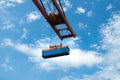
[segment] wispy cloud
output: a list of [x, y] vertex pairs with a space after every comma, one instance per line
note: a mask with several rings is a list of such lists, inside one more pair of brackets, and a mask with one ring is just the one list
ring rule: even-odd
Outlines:
[[90, 48], [95, 48], [96, 50], [100, 50], [100, 46], [97, 44], [92, 44], [91, 43]]
[[105, 49], [109, 50], [113, 49], [117, 49], [120, 48], [120, 42], [119, 44], [120, 38], [120, 34], [119, 36], [120, 32], [119, 29], [120, 31], [120, 14], [115, 14], [117, 15], [113, 15], [113, 17], [108, 20], [110, 21], [106, 24], [102, 24], [101, 28], [102, 26], [102, 28], [101, 32], [103, 37], [105, 38], [102, 40], [103, 44], [102, 47]]
[[27, 14], [27, 22], [30, 23], [39, 19], [40, 19], [41, 16], [40, 13], [37, 12], [37, 11], [33, 11]]
[[15, 2], [20, 4], [24, 2], [24, 0], [12, 0]]
[[[70, 68], [71, 67], [75, 68], [79, 68], [84, 65], [88, 66], [89, 67], [93, 66], [93, 65], [101, 62], [101, 56], [100, 58], [99, 53], [92, 51], [88, 51], [77, 49], [71, 49], [70, 55], [69, 56], [65, 56], [52, 59], [53, 60], [57, 62], [57, 64], [64, 68]], [[76, 59], [73, 59], [74, 58]]]
[[[65, 56], [54, 58], [52, 58], [48, 60], [43, 61], [39, 66], [41, 70], [42, 69], [46, 71], [55, 70], [63, 69], [61, 70], [64, 70], [70, 68], [79, 68], [84, 65], [88, 67], [91, 67], [95, 65], [96, 64], [100, 63], [102, 61], [102, 57], [96, 52], [92, 51], [83, 51], [79, 49], [71, 49], [70, 55], [69, 56]], [[46, 67], [43, 67], [43, 63], [44, 65]]]
[[80, 30], [84, 30], [89, 28], [90, 27], [86, 24], [79, 22], [78, 25]]
[[22, 33], [21, 39], [27, 39], [27, 35], [28, 31], [25, 27], [23, 30], [23, 35]]
[[102, 43], [102, 47], [101, 45], [102, 49], [108, 50], [106, 51], [108, 52], [104, 55], [104, 59], [102, 63], [101, 62], [101, 66], [98, 66], [102, 69], [101, 70], [97, 72], [92, 75], [85, 75], [83, 79], [82, 80], [106, 80], [108, 79], [113, 80], [119, 80], [120, 78], [120, 53], [119, 55], [120, 51], [120, 42], [119, 44], [120, 38], [120, 13], [116, 13], [118, 14], [114, 14], [112, 17], [112, 18], [109, 19], [108, 23], [102, 25], [101, 28], [101, 34], [103, 38]]
[[69, 0], [63, 0], [64, 4], [63, 7], [64, 11], [66, 11], [72, 7], [72, 5]]
[[4, 61], [1, 65], [0, 63], [0, 68], [2, 68], [6, 71], [14, 70], [12, 66], [10, 66], [10, 61], [9, 57], [5, 57]]
[[27, 23], [28, 24], [40, 19], [41, 18], [41, 14], [39, 12], [35, 11], [30, 11], [32, 12], [29, 12], [19, 20], [19, 25], [22, 25]]
[[[78, 48], [76, 48], [77, 46], [75, 45], [77, 45], [74, 41], [74, 39], [71, 44], [70, 42], [71, 45], [68, 46], [72, 46], [70, 50], [70, 54], [69, 56], [65, 56], [54, 58], [50, 58], [52, 59], [45, 60], [42, 62], [41, 63], [39, 66], [41, 70], [42, 69], [48, 71], [53, 70], [58, 70], [60, 69], [64, 70], [70, 68], [79, 68], [84, 65], [88, 67], [91, 67], [95, 65], [100, 63], [102, 61], [102, 57], [100, 56], [98, 52], [92, 51], [82, 50]], [[43, 65], [43, 63], [46, 68], [44, 69]], [[77, 40], [76, 38], [75, 42]], [[68, 42], [68, 43], [66, 42], [68, 44], [70, 43]]]
[[0, 67], [4, 69], [6, 71], [13, 70], [13, 66], [12, 68], [9, 64], [6, 63], [4, 63], [0, 65]]
[[78, 6], [75, 12], [75, 13], [80, 14], [85, 14], [86, 11], [83, 7], [79, 6], [79, 8]]
[[0, 3], [0, 9], [8, 7], [13, 7], [17, 5], [15, 4], [20, 4], [24, 2], [24, 0], [1, 0]]
[[81, 80], [81, 79], [76, 77], [70, 76], [66, 76], [60, 79], [61, 80]]
[[113, 6], [114, 5], [110, 4], [106, 7], [106, 10], [109, 10], [113, 8]]
[[88, 11], [87, 13], [87, 17], [89, 17], [93, 16], [93, 11]]
[[[36, 62], [40, 60], [41, 59], [41, 52], [42, 48], [37, 48], [33, 45], [31, 45], [27, 44], [29, 45], [25, 44], [14, 42], [10, 39], [4, 39], [4, 44], [3, 42], [4, 46], [8, 46], [13, 48], [29, 56], [29, 59], [31, 59], [31, 61], [35, 61]], [[38, 58], [39, 56], [40, 58]]]
[[[43, 63], [39, 64], [39, 68], [42, 70], [49, 71], [57, 69], [51, 64], [47, 62], [41, 62]], [[53, 62], [52, 61], [52, 63], [53, 63]]]
[[91, 35], [91, 31], [90, 27], [86, 24], [79, 22], [78, 25], [79, 28], [77, 28], [81, 30], [85, 30], [86, 33], [87, 31], [87, 35], [90, 36]]
[[[95, 74], [88, 75], [84, 75], [81, 77], [75, 77], [74, 75], [68, 76], [66, 76], [60, 79], [61, 80], [119, 80], [120, 78], [120, 42], [119, 44], [120, 38], [120, 13], [117, 13], [113, 15], [112, 18], [109, 19], [108, 23], [104, 24], [101, 25], [101, 29], [100, 32], [102, 36], [103, 39], [102, 40], [101, 46], [99, 46], [99, 48], [102, 47], [102, 50], [107, 50], [106, 54], [103, 55], [103, 59], [101, 63], [97, 66], [100, 70], [94, 73]], [[90, 47], [96, 47], [99, 45], [95, 44]]]
[[[42, 52], [42, 49], [46, 47], [48, 47], [49, 43], [48, 45], [48, 41], [47, 39], [49, 38], [46, 38], [46, 41], [41, 39], [41, 40], [35, 42], [38, 44], [33, 45], [18, 43], [13, 42], [11, 39], [4, 39], [4, 45], [9, 46], [21, 52], [27, 54], [30, 60], [30, 61], [35, 62], [37, 62], [39, 64], [38, 67], [41, 67], [39, 68], [47, 71], [54, 70], [58, 69], [57, 70], [61, 68], [62, 69], [73, 68], [79, 68], [84, 65], [88, 66], [89, 67], [94, 66], [96, 64], [100, 63], [102, 59], [102, 58], [99, 54], [98, 52], [92, 51], [82, 50], [78, 48], [72, 48], [70, 51], [70, 55], [68, 56], [64, 56], [50, 59], [46, 60], [43, 60], [41, 56]], [[75, 43], [71, 46], [76, 46], [76, 43]], [[47, 68], [44, 68], [45, 67]]]
[[3, 25], [0, 29], [2, 30], [6, 30], [11, 29], [16, 26], [12, 23], [10, 22], [12, 21], [4, 21], [6, 22], [2, 23]]
[[[67, 42], [66, 40], [64, 44], [66, 45], [70, 45], [68, 46], [75, 48], [73, 47], [78, 47], [80, 45], [76, 44], [77, 41], [82, 42], [80, 37], [76, 37], [74, 38], [70, 38]], [[77, 45], [75, 46], [72, 45]]]

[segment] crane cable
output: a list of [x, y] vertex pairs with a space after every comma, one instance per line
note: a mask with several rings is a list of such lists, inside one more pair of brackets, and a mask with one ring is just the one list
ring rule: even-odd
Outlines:
[[53, 1], [52, 3], [54, 12], [56, 13], [57, 11], [54, 4], [53, 5]]
[[52, 12], [52, 8], [51, 8], [49, 3], [52, 2], [50, 0], [46, 0], [48, 7], [50, 11], [51, 12]]
[[60, 0], [58, 0], [59, 3], [61, 8], [64, 15], [65, 17], [65, 15], [62, 5]]
[[[58, 0], [60, 7], [61, 8], [64, 15], [65, 17], [65, 14], [60, 0]], [[49, 0], [47, 0], [47, 4], [49, 8], [50, 11], [52, 12], [53, 11], [50, 6], [49, 2], [52, 2]], [[45, 6], [43, 4], [42, 0], [39, 0], [41, 4], [45, 11], [46, 11]], [[54, 11], [56, 12], [55, 6], [53, 4]]]
[[43, 4], [42, 0], [39, 0], [41, 4], [45, 11], [46, 11], [46, 10]]

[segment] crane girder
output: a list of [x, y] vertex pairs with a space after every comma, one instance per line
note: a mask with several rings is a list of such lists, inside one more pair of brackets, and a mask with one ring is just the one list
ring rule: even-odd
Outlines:
[[[45, 18], [47, 21], [51, 26], [61, 40], [65, 39], [63, 38], [75, 37], [76, 35], [71, 27], [71, 26], [66, 18], [66, 17], [63, 10], [61, 8], [60, 3], [59, 5], [57, 0], [51, 0], [53, 4], [53, 5], [57, 11], [57, 13], [54, 12], [48, 13], [45, 9], [44, 5], [41, 0], [40, 1], [38, 0], [33, 0], [34, 3], [37, 7], [41, 13]], [[56, 27], [61, 24], [65, 24], [67, 26], [64, 28], [60, 28], [60, 29]], [[62, 31], [65, 30], [69, 31], [69, 34], [63, 34], [65, 35], [61, 34], [61, 32]]]

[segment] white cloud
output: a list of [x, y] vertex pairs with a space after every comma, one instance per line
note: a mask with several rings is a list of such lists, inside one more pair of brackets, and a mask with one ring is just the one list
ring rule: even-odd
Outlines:
[[[60, 69], [65, 70], [69, 68], [79, 68], [84, 65], [88, 67], [91, 67], [95, 65], [95, 64], [99, 64], [102, 60], [102, 57], [99, 55], [100, 54], [94, 51], [80, 50], [82, 49], [76, 48], [75, 48], [77, 44], [73, 41], [77, 41], [75, 40], [73, 40], [71, 44], [70, 42], [71, 45], [68, 45], [73, 47], [70, 49], [70, 55], [66, 56], [58, 57], [56, 58], [52, 58], [45, 60], [42, 62], [41, 63], [39, 66], [41, 70], [42, 69], [48, 71], [52, 70], [56, 70]], [[45, 68], [44, 68], [42, 64], [44, 64]], [[69, 44], [68, 42], [67, 44]]]
[[89, 31], [88, 33], [89, 37], [91, 34]]
[[24, 2], [24, 0], [1, 0], [0, 3], [0, 9], [2, 9], [8, 7], [13, 7], [17, 4], [20, 4]]
[[69, 0], [63, 0], [64, 4], [63, 7], [64, 11], [66, 11], [72, 7], [72, 5]]
[[1, 46], [8, 46], [14, 48], [12, 49], [16, 49], [16, 50], [21, 52], [25, 54], [29, 57], [30, 61], [35, 62], [40, 62], [41, 59], [42, 61], [42, 55], [41, 57], [42, 51], [42, 49], [44, 49], [48, 47], [49, 45], [50, 44], [46, 42], [49, 42], [51, 39], [48, 37], [44, 38], [46, 39], [41, 39], [34, 42], [36, 43], [32, 44], [24, 44], [17, 42], [12, 41], [11, 39], [7, 38], [3, 40], [3, 43], [1, 43]]
[[109, 50], [112, 49], [116, 49], [120, 48], [120, 42], [119, 44], [120, 38], [120, 14], [116, 14], [118, 15], [113, 15], [113, 18], [109, 19], [109, 23], [108, 24], [104, 24], [101, 26], [102, 28], [101, 32], [103, 37], [104, 37], [102, 43], [103, 41], [103, 46], [102, 46], [105, 50], [105, 48]]
[[89, 28], [89, 26], [83, 23], [79, 22], [78, 25], [80, 30], [84, 29]]
[[[27, 55], [28, 55], [28, 56], [30, 60], [30, 61], [35, 62], [37, 62], [41, 70], [42, 69], [48, 71], [52, 70], [61, 69], [73, 68], [79, 68], [84, 65], [89, 66], [87, 67], [91, 67], [101, 62], [102, 58], [99, 54], [100, 53], [98, 53], [94, 51], [90, 51], [82, 50], [78, 48], [73, 48], [70, 50], [70, 54], [69, 56], [65, 56], [54, 58], [49, 59], [47, 60], [43, 60], [41, 56], [42, 49], [46, 47], [48, 47], [48, 45], [49, 45], [47, 41], [48, 38], [47, 37], [46, 41], [41, 39], [42, 40], [36, 41], [36, 44], [32, 45], [34, 44], [28, 45], [30, 44], [26, 44], [16, 43], [9, 39], [4, 39], [4, 45], [9, 46]], [[76, 46], [76, 44], [73, 44], [73, 46]]]
[[76, 77], [70, 76], [66, 76], [60, 79], [61, 80], [81, 80], [81, 79]]
[[[60, 79], [61, 80], [78, 80], [76, 79], [81, 80], [119, 80], [120, 78], [120, 41], [119, 43], [120, 39], [120, 13], [117, 13], [113, 15], [112, 18], [109, 19], [108, 23], [104, 24], [101, 25], [101, 29], [100, 32], [102, 36], [103, 40], [102, 38], [102, 43], [100, 44], [103, 44], [99, 47], [102, 47], [103, 51], [104, 49], [107, 50], [106, 54], [103, 55], [103, 59], [101, 63], [97, 66], [100, 70], [95, 73], [94, 73], [90, 75], [84, 75], [81, 77], [75, 77], [74, 75], [68, 76], [66, 76]], [[90, 47], [95, 47], [99, 46], [96, 44], [94, 44]]]
[[[47, 71], [55, 70], [56, 68], [52, 66], [53, 65], [47, 62], [42, 62], [39, 66], [40, 69]], [[51, 63], [53, 63], [52, 61]]]
[[[36, 62], [39, 61], [40, 61], [41, 57], [41, 52], [42, 48], [35, 48], [35, 46], [34, 45], [30, 45], [18, 43], [13, 42], [11, 39], [4, 39], [4, 44], [5, 46], [9, 46], [25, 54], [29, 56], [29, 59], [32, 59], [30, 60], [34, 62], [35, 60]], [[38, 57], [39, 57], [39, 58], [38, 59]]]
[[24, 28], [23, 31], [23, 35], [22, 33], [21, 39], [27, 39], [27, 36], [28, 30]]
[[21, 18], [18, 23], [20, 24], [18, 25], [22, 25], [26, 22], [24, 18]]
[[67, 40], [67, 44], [70, 46], [75, 45], [75, 42], [73, 40], [69, 40], [68, 42]]
[[23, 17], [19, 20], [19, 25], [22, 25], [27, 23], [31, 23], [35, 21], [40, 19], [41, 18], [41, 14], [39, 12], [35, 11], [32, 11], [28, 13]]
[[89, 37], [91, 35], [91, 31], [90, 27], [86, 24], [79, 22], [78, 25], [78, 29], [83, 30], [85, 30], [86, 33]]
[[28, 14], [27, 15], [27, 22], [30, 23], [34, 21], [39, 20], [41, 16], [37, 11], [33, 11]]
[[14, 23], [13, 25], [10, 21], [6, 21], [2, 24], [4, 25], [0, 28], [3, 30], [6, 30], [11, 29], [16, 26], [14, 26]]
[[12, 68], [9, 64], [6, 63], [4, 63], [0, 65], [0, 67], [4, 69], [6, 71], [13, 70], [13, 66]]
[[89, 48], [94, 48], [98, 50], [100, 49], [100, 45], [99, 47], [98, 44], [93, 44], [89, 46], [91, 47]]
[[80, 80], [119, 80], [120, 78], [120, 41], [119, 43], [120, 39], [120, 13], [117, 13], [113, 15], [112, 18], [110, 18], [107, 24], [104, 24], [101, 26], [102, 30], [101, 28], [101, 33], [103, 38], [102, 43], [102, 49], [108, 50], [107, 51], [107, 52], [104, 56], [104, 60], [102, 62], [99, 67], [102, 69], [96, 73], [95, 73], [92, 75], [85, 75], [83, 79]]
[[109, 4], [106, 8], [106, 10], [109, 10], [113, 8], [112, 4]]
[[24, 0], [12, 0], [20, 4], [24, 2]]
[[82, 30], [86, 30], [88, 35], [91, 35], [90, 31], [91, 33], [90, 27], [86, 24], [79, 22], [78, 25], [79, 29]]
[[88, 17], [91, 17], [93, 15], [93, 11], [88, 11], [87, 14]]
[[79, 8], [78, 6], [76, 11], [74, 12], [78, 14], [83, 14], [87, 11], [85, 9], [80, 6]]
[[6, 71], [14, 70], [12, 66], [10, 66], [10, 61], [9, 57], [5, 57], [4, 61], [1, 65], [0, 63], [0, 68], [2, 68]]
[[75, 38], [71, 38], [75, 41], [80, 40], [80, 38], [76, 36]]
[[[75, 43], [78, 41], [81, 42], [83, 41], [80, 39], [81, 38], [76, 36], [75, 38], [71, 38], [64, 42], [63, 44], [65, 45], [69, 45], [69, 47], [74, 48], [76, 46], [77, 47], [80, 45]], [[74, 44], [75, 46], [73, 46]]]
[[16, 6], [14, 4], [8, 1], [8, 2], [4, 0], [1, 0], [0, 3], [0, 9], [7, 7], [11, 7]]
[[52, 40], [48, 37], [44, 37], [46, 38], [39, 40], [44, 42], [45, 41], [50, 41]]
[[78, 49], [71, 49], [70, 54], [69, 56], [66, 56], [50, 59], [56, 62], [56, 64], [57, 64], [62, 67], [64, 68], [68, 68], [72, 67], [75, 68], [79, 68], [84, 65], [88, 66], [89, 67], [93, 66], [95, 64], [100, 63], [102, 59], [97, 52], [91, 51], [86, 51]]
[[6, 63], [10, 63], [10, 58], [9, 57], [5, 57], [5, 61]]

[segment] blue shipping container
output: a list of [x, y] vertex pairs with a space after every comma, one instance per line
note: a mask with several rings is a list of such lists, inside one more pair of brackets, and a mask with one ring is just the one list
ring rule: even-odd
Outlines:
[[70, 51], [69, 47], [62, 47], [64, 48], [59, 48], [52, 50], [42, 51], [42, 57], [45, 58], [49, 58], [56, 57], [60, 56], [69, 55], [69, 51]]

